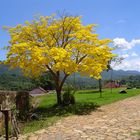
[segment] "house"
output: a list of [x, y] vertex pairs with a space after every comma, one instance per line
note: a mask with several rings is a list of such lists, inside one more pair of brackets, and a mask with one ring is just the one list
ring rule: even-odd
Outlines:
[[120, 83], [115, 81], [113, 81], [108, 83], [103, 87], [108, 88], [117, 88], [121, 87]]
[[48, 92], [41, 87], [37, 87], [39, 88], [36, 88], [30, 91], [29, 94], [31, 96], [38, 96], [43, 95]]

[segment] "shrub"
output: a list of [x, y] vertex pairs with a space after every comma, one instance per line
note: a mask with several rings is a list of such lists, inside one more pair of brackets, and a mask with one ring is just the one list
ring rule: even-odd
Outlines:
[[75, 100], [74, 93], [69, 92], [71, 91], [66, 91], [65, 93], [64, 91], [63, 98], [63, 105], [66, 106], [70, 105], [71, 104], [75, 104]]

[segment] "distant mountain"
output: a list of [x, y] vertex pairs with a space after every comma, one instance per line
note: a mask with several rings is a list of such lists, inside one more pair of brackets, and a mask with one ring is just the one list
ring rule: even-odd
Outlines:
[[[79, 76], [81, 75], [77, 73], [72, 75], [67, 79], [66, 83], [67, 82], [69, 84], [73, 85], [73, 86], [81, 89], [94, 88], [98, 87], [98, 80], [92, 79], [94, 78]], [[104, 82], [106, 80], [111, 80], [111, 72], [112, 74], [112, 80], [119, 80], [124, 79], [132, 75], [134, 76], [139, 75], [140, 75], [140, 72], [136, 71], [128, 71], [118, 70], [115, 70], [111, 71], [104, 71], [102, 74], [102, 80], [103, 78], [102, 82]]]
[[[98, 80], [93, 79], [95, 78], [85, 77], [84, 75], [84, 77], [77, 73], [73, 74], [66, 80], [66, 82], [67, 84], [72, 85], [75, 87], [77, 87], [79, 89], [87, 89], [94, 88], [98, 87]], [[16, 85], [20, 85], [18, 84], [17, 83], [21, 83], [24, 81], [29, 84], [28, 80], [29, 81], [27, 77], [24, 77], [20, 69], [9, 69], [9, 66], [5, 65], [2, 65], [1, 63], [0, 68], [0, 77], [3, 77], [0, 79], [4, 79], [2, 81], [5, 85], [4, 81], [11, 81], [13, 83], [14, 83], [13, 81], [16, 81]], [[102, 77], [103, 81], [102, 79], [103, 83], [105, 80], [110, 80], [111, 78], [111, 72], [112, 74], [112, 79], [115, 80], [119, 80], [124, 79], [132, 75], [133, 76], [140, 75], [140, 72], [136, 71], [128, 71], [118, 70], [114, 70], [112, 71], [105, 71], [102, 73]], [[11, 84], [12, 83], [8, 84], [11, 85]], [[22, 85], [24, 84], [20, 84]]]
[[[132, 75], [136, 76], [134, 75], [140, 75], [140, 72], [136, 71], [130, 71], [132, 70], [127, 71], [121, 70], [113, 70], [112, 74], [114, 79], [117, 79], [128, 76]], [[13, 74], [22, 75], [22, 74], [21, 70], [17, 68], [18, 69], [10, 69], [8, 65], [0, 64], [0, 75], [5, 73], [8, 74]], [[111, 75], [111, 71], [104, 71], [102, 74], [103, 79], [110, 79]], [[84, 77], [80, 76], [77, 72], [75, 75], [75, 78], [80, 78], [89, 79], [89, 77]], [[74, 77], [74, 73], [71, 77], [71, 78]]]
[[[132, 71], [130, 70], [126, 71], [122, 70], [113, 70], [112, 74], [114, 79], [117, 79], [128, 76], [132, 75], [136, 76], [134, 75], [140, 75], [140, 72], [136, 71]], [[8, 65], [0, 64], [0, 75], [4, 73], [9, 74], [13, 74], [22, 75], [22, 73], [20, 69], [10, 69]], [[111, 71], [104, 71], [102, 74], [103, 79], [110, 79], [111, 75]], [[77, 72], [75, 75], [76, 78], [82, 78], [82, 75], [81, 77]], [[87, 78], [86, 79], [89, 77], [83, 77], [84, 79]], [[74, 73], [73, 75], [70, 77], [73, 77]]]
[[[118, 70], [115, 70], [111, 71], [107, 71], [109, 72], [105, 71], [103, 72], [102, 75], [102, 79], [106, 79], [107, 80], [111, 78], [111, 73], [112, 75], [112, 77], [115, 81], [115, 79], [119, 79], [125, 77], [131, 76], [131, 75], [135, 76], [136, 75], [140, 75], [140, 72], [136, 71], [132, 71], [128, 70], [130, 71]], [[81, 74], [76, 73], [74, 76], [74, 74], [70, 77], [72, 78], [73, 76], [73, 79], [75, 75], [75, 78], [80, 78], [89, 79], [89, 77], [83, 77], [79, 75]]]
[[110, 79], [111, 77], [111, 72], [112, 74], [112, 78], [115, 79], [119, 79], [125, 77], [131, 76], [131, 75], [135, 76], [136, 75], [140, 75], [140, 72], [136, 71], [132, 71], [130, 70], [126, 71], [122, 70], [114, 70], [112, 71], [107, 72], [105, 70], [102, 75], [103, 77], [103, 79]]
[[20, 69], [10, 69], [10, 67], [8, 65], [0, 64], [0, 75], [3, 74], [11, 74], [22, 75]]

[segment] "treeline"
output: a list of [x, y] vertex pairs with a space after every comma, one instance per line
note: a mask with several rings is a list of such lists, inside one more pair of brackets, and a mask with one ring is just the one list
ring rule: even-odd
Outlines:
[[123, 85], [127, 85], [127, 87], [134, 88], [140, 88], [140, 75], [134, 75], [136, 76], [131, 75], [133, 76], [126, 77], [120, 80], [120, 81]]
[[[46, 90], [50, 90], [55, 89], [55, 85], [50, 74], [49, 73], [45, 74], [38, 78], [35, 79], [31, 78], [33, 79], [24, 76], [20, 73], [15, 73], [7, 72], [7, 71], [0, 74], [0, 90], [11, 90], [15, 91], [26, 90], [31, 90], [34, 88], [39, 87], [39, 86], [44, 88]], [[77, 73], [72, 75], [66, 80], [65, 86], [69, 85], [76, 89], [94, 89], [99, 87], [99, 83], [98, 80], [92, 79], [94, 78], [84, 77], [81, 76]], [[126, 76], [123, 76], [118, 78], [113, 77], [112, 81], [119, 81], [121, 85], [125, 85], [128, 87], [133, 87], [140, 88], [140, 75], [130, 75]], [[109, 76], [105, 78], [104, 74], [103, 76], [102, 83], [103, 86], [107, 83], [111, 81], [110, 77]]]
[[[115, 74], [112, 79], [108, 76], [109, 77], [105, 77], [103, 74], [103, 77], [101, 81], [103, 87], [108, 83], [112, 81], [113, 81], [120, 84], [121, 85], [125, 85], [126, 87], [135, 88], [140, 88], [140, 75], [131, 75], [121, 76], [123, 77], [119, 76], [117, 77]], [[69, 76], [69, 78], [66, 82], [66, 84], [67, 84], [71, 85], [77, 89], [94, 89], [99, 87], [99, 81], [92, 78], [84, 77], [82, 77], [77, 74], [77, 75], [74, 76], [73, 74], [70, 78]]]
[[0, 74], [0, 90], [5, 90], [18, 91], [25, 90], [27, 91], [32, 90], [32, 89], [40, 86], [47, 90], [49, 89], [53, 89], [54, 87], [54, 85], [52, 81], [51, 81], [49, 76], [48, 75], [44, 75], [36, 79], [32, 79], [24, 76], [22, 75], [13, 74], [7, 73], [2, 73], [4, 74]]
[[32, 80], [28, 78], [20, 75], [12, 74], [4, 73], [0, 75], [0, 90], [11, 90], [15, 91], [24, 90], [29, 90], [33, 88], [34, 86], [35, 88], [35, 84], [31, 81]]

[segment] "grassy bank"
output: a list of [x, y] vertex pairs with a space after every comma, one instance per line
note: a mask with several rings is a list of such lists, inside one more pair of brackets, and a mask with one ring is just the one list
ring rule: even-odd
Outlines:
[[127, 90], [127, 94], [119, 94], [120, 89], [113, 89], [113, 92], [111, 93], [110, 89], [104, 89], [102, 93], [102, 98], [100, 98], [99, 92], [94, 90], [85, 90], [77, 91], [74, 96], [75, 96], [76, 100], [76, 104], [68, 107], [57, 107], [53, 105], [56, 104], [56, 96], [55, 94], [45, 95], [40, 97], [36, 97], [35, 101], [36, 100], [39, 100], [40, 102], [38, 108], [37, 108], [33, 111], [38, 114], [40, 117], [41, 118], [37, 121], [33, 121], [25, 123], [21, 129], [22, 133], [25, 133], [32, 132], [51, 125], [58, 120], [66, 116], [73, 115], [83, 115], [90, 114], [90, 112], [95, 110], [98, 106], [100, 106], [112, 103], [130, 97], [140, 94], [140, 89], [131, 89]]

